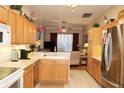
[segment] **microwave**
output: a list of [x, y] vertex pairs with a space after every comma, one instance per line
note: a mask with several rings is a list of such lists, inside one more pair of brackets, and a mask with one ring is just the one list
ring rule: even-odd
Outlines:
[[5, 24], [0, 23], [0, 46], [3, 45], [10, 45], [11, 43], [11, 35], [10, 26]]

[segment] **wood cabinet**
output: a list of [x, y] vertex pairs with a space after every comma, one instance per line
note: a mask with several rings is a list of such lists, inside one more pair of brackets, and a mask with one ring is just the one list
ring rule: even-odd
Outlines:
[[33, 66], [34, 69], [33, 70], [34, 75], [33, 76], [34, 78], [33, 79], [34, 87], [38, 84], [39, 80], [39, 61], [38, 61], [34, 63]]
[[39, 66], [40, 75], [39, 73], [40, 77], [40, 81], [51, 82], [59, 82], [66, 83], [68, 80], [68, 68], [69, 64], [68, 66], [68, 61], [60, 60], [42, 60], [40, 63], [40, 68]]
[[28, 44], [30, 40], [28, 39], [29, 35], [29, 23], [27, 19], [24, 19], [24, 34], [23, 32], [24, 36], [23, 34], [24, 41], [23, 42], [24, 44]]
[[0, 23], [7, 24], [9, 24], [11, 29], [11, 43], [14, 44], [34, 44], [36, 40], [36, 26], [32, 23], [26, 19], [22, 16], [18, 15], [17, 13], [10, 9], [8, 8], [10, 7], [4, 6], [0, 6]]
[[8, 20], [9, 18], [9, 23], [11, 31], [11, 42], [12, 44], [16, 44], [16, 40], [17, 42], [16, 37], [16, 33], [17, 35], [16, 28], [16, 18], [17, 14], [11, 10], [9, 10], [9, 16]]
[[16, 35], [16, 43], [19, 44], [23, 44], [24, 40], [23, 35], [24, 35], [24, 31], [23, 27], [24, 29], [24, 24], [23, 17], [18, 15], [17, 15], [16, 19], [17, 17], [16, 22], [16, 26], [17, 24], [16, 28], [16, 32], [17, 30]]
[[92, 73], [92, 56], [93, 52], [91, 51], [93, 51], [92, 47], [93, 49], [93, 44], [92, 40], [93, 42], [92, 36], [93, 38], [92, 33], [94, 32], [90, 31], [88, 33], [88, 59], [87, 66], [87, 70], [91, 75]]
[[[95, 79], [98, 83], [100, 83], [100, 79], [101, 75], [100, 74], [101, 68], [100, 64], [101, 66], [101, 62], [97, 61], [98, 60], [93, 59], [93, 56], [99, 56], [100, 58], [101, 54], [100, 52], [102, 51], [100, 49], [102, 41], [102, 31], [98, 28], [94, 28], [92, 29], [88, 32], [88, 57], [87, 70]], [[95, 53], [96, 52], [98, 53]]]
[[39, 75], [40, 77], [40, 81], [52, 81], [53, 79], [52, 74], [53, 76], [53, 64], [54, 64], [52, 60], [43, 60], [40, 62], [40, 66], [39, 70], [40, 68], [39, 72], [40, 71]]
[[60, 82], [64, 82], [62, 81], [67, 82], [68, 80], [68, 67], [67, 63], [60, 62], [56, 62], [54, 70], [55, 70], [53, 74], [54, 76], [55, 81]]
[[101, 80], [101, 62], [93, 58], [93, 64], [92, 62], [93, 67], [92, 71], [92, 75], [96, 81], [100, 84]]
[[102, 43], [102, 30], [101, 32], [100, 28], [93, 28], [91, 29], [92, 33], [92, 39], [93, 45], [101, 45]]
[[30, 23], [29, 24], [28, 29], [29, 27], [28, 31], [29, 29], [28, 34], [28, 43], [33, 44], [35, 43], [36, 39], [36, 26], [34, 24]]
[[34, 87], [33, 83], [34, 85], [33, 80], [33, 65], [30, 66], [25, 69], [24, 76], [24, 85], [23, 83], [24, 87], [25, 88], [33, 88]]
[[4, 6], [0, 6], [0, 23], [8, 24], [8, 8]]
[[93, 48], [92, 50], [93, 46], [92, 48], [92, 42], [88, 42], [88, 59], [87, 66], [87, 70], [91, 75], [92, 73], [92, 52]]

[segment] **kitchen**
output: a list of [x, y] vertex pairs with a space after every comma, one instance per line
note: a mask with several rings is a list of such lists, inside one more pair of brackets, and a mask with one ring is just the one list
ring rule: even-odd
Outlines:
[[[21, 12], [14, 9], [12, 9], [16, 6], [8, 6], [0, 5], [0, 30], [1, 34], [0, 39], [1, 43], [0, 44], [1, 57], [0, 62], [0, 70], [1, 74], [0, 87], [10, 87], [33, 88], [42, 88], [47, 87], [47, 88], [51, 87], [58, 88], [58, 87], [62, 88], [66, 87], [70, 88], [71, 87], [75, 88], [94, 87], [100, 88], [101, 87], [123, 87], [123, 70], [118, 69], [120, 68], [123, 69], [123, 37], [123, 28], [124, 9], [123, 11], [124, 6], [102, 6], [98, 5], [94, 6], [87, 6], [83, 5], [73, 6], [48, 6], [50, 5], [42, 6], [44, 5], [32, 6], [34, 5], [26, 6], [16, 5], [19, 7], [23, 7]], [[72, 51], [78, 51], [82, 49], [82, 45], [87, 52], [87, 64], [80, 66], [80, 55], [78, 59], [72, 59]], [[80, 13], [79, 10], [84, 8], [86, 15], [82, 15], [92, 17], [90, 18], [83, 18], [79, 19], [77, 17], [76, 21], [68, 17], [69, 14], [73, 19], [76, 12]], [[74, 63], [74, 68], [78, 69], [78, 67], [85, 67], [85, 70], [75, 70], [71, 69], [72, 61], [76, 61]], [[84, 22], [83, 31], [82, 30], [82, 25], [78, 24], [79, 25], [73, 23], [80, 23], [80, 20]], [[61, 47], [62, 39], [61, 38], [65, 37], [65, 43], [63, 43], [63, 47]], [[108, 40], [108, 44], [104, 43], [105, 44], [103, 47], [103, 39]], [[51, 13], [45, 12], [50, 9], [56, 12]], [[117, 34], [119, 35], [120, 39], [115, 39]], [[120, 48], [122, 52], [118, 52], [118, 54], [114, 56]], [[116, 63], [118, 59], [119, 61], [122, 67]], [[113, 35], [112, 42], [114, 39], [115, 43], [111, 43], [111, 38]], [[72, 41], [76, 40], [77, 35], [78, 37], [76, 43], [72, 42]], [[72, 76], [79, 74], [76, 79]], [[47, 41], [51, 40], [55, 45]], [[111, 81], [112, 78], [114, 81], [114, 85]], [[51, 14], [51, 19], [47, 15]], [[100, 25], [96, 22], [100, 22], [102, 25], [98, 26]], [[116, 33], [111, 33], [114, 29]], [[113, 56], [117, 59], [116, 60], [112, 59]], [[14, 80], [10, 79], [14, 77], [16, 78]], [[109, 34], [108, 37], [103, 35]], [[39, 9], [43, 11], [35, 11]], [[89, 9], [94, 9], [91, 11], [87, 10]], [[69, 12], [66, 16], [63, 15]], [[69, 32], [64, 32], [66, 29]], [[59, 39], [54, 37], [61, 37]], [[69, 47], [66, 46], [71, 46], [71, 50]], [[116, 51], [112, 50], [113, 47]], [[114, 12], [111, 10], [117, 10]], [[118, 28], [114, 28], [115, 25]], [[115, 68], [117, 70], [111, 70]], [[45, 18], [47, 21], [44, 22]], [[29, 10], [31, 12], [31, 16], [30, 14]], [[51, 22], [54, 21], [55, 24]], [[116, 79], [118, 81], [115, 83]], [[114, 46], [117, 44], [117, 47]], [[89, 12], [95, 13], [93, 14]], [[49, 20], [50, 22], [46, 22]], [[64, 35], [60, 34], [64, 33]], [[112, 56], [112, 52], [114, 53]], [[76, 56], [75, 54], [73, 58]], [[112, 64], [112, 60], [114, 63]], [[110, 80], [107, 78], [111, 78]], [[91, 23], [90, 25], [87, 24]], [[121, 46], [122, 48], [118, 47]], [[111, 15], [111, 17], [108, 16]], [[88, 27], [86, 25], [85, 27], [86, 23]]]

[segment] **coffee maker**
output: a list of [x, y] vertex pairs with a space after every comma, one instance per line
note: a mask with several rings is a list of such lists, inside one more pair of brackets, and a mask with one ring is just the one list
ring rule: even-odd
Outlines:
[[19, 52], [20, 56], [19, 59], [31, 59], [29, 58], [28, 57], [28, 53], [30, 52], [24, 49], [20, 49], [20, 54]]

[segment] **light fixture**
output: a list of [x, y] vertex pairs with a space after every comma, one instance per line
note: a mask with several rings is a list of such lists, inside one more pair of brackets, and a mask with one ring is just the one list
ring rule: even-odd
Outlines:
[[67, 28], [62, 28], [62, 32], [66, 32], [67, 30]]
[[83, 47], [86, 48], [88, 47], [88, 43], [85, 43]]
[[62, 32], [62, 25], [61, 27], [62, 18], [61, 14], [62, 10], [60, 6], [59, 13], [59, 19], [60, 23], [57, 29], [58, 32]]
[[74, 8], [75, 8], [79, 5], [68, 5], [69, 8], [71, 8], [72, 16], [74, 13]]
[[73, 8], [77, 7], [79, 5], [68, 5], [68, 7]]

